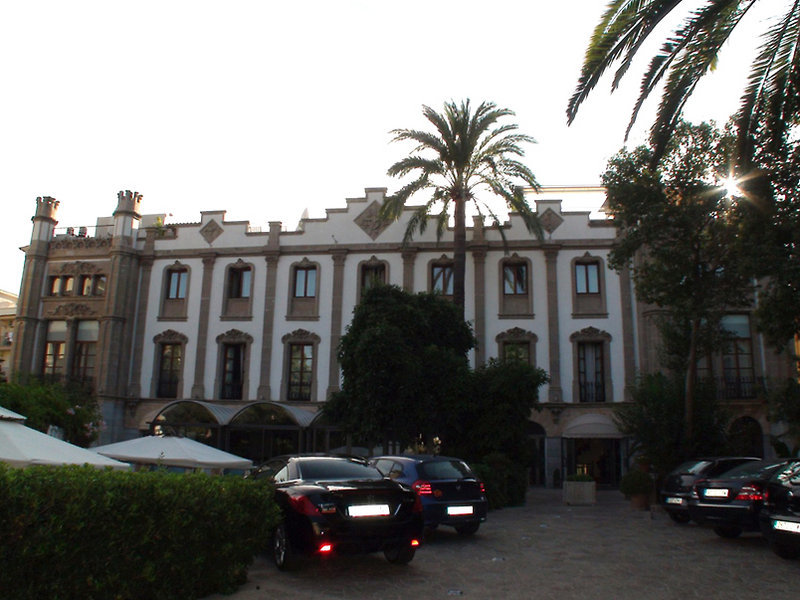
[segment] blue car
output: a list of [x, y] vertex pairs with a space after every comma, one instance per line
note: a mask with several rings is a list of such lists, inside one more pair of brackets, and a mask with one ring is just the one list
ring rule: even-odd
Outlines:
[[422, 505], [424, 526], [429, 530], [441, 525], [453, 526], [458, 533], [465, 535], [474, 534], [487, 517], [488, 505], [483, 482], [478, 479], [465, 462], [457, 458], [434, 455], [399, 455], [397, 456], [381, 456], [371, 459], [370, 464], [374, 466], [385, 476], [408, 485], [415, 491]]

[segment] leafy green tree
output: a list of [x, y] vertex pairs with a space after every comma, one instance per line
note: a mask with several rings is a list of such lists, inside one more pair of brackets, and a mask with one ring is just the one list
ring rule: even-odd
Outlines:
[[535, 142], [531, 137], [516, 132], [517, 124], [499, 124], [500, 119], [515, 115], [511, 110], [497, 107], [492, 102], [483, 102], [473, 112], [470, 100], [445, 103], [443, 114], [423, 105], [423, 115], [434, 127], [434, 132], [406, 129], [393, 129], [394, 141], [410, 141], [416, 144], [412, 154], [391, 166], [388, 171], [389, 176], [400, 177], [411, 175], [415, 178], [385, 201], [381, 209], [382, 218], [393, 221], [399, 219], [406, 203], [417, 192], [427, 191], [431, 195], [425, 203], [415, 209], [406, 229], [404, 242], [408, 242], [417, 231], [423, 233], [431, 216], [436, 218], [437, 238], [441, 238], [447, 227], [451, 207], [454, 219], [454, 251], [453, 298], [463, 315], [465, 291], [466, 239], [466, 207], [471, 203], [480, 215], [489, 215], [498, 225], [500, 220], [490, 206], [480, 199], [479, 194], [487, 192], [504, 200], [507, 206], [521, 216], [529, 230], [541, 236], [541, 227], [535, 214], [528, 205], [522, 189], [517, 182], [521, 181], [538, 190], [538, 186], [533, 172], [516, 158], [525, 156], [520, 144]]
[[30, 378], [25, 385], [14, 382], [0, 383], [0, 405], [26, 417], [25, 425], [46, 433], [51, 425], [58, 427], [63, 431], [65, 441], [87, 448], [98, 436], [102, 426], [102, 418], [97, 400], [86, 386], [76, 382], [60, 383], [48, 383]]
[[726, 430], [729, 417], [717, 404], [715, 392], [712, 387], [701, 386], [694, 408], [693, 419], [698, 425], [691, 437], [686, 439], [684, 412], [685, 404], [684, 398], [685, 390], [681, 377], [657, 373], [641, 376], [632, 389], [632, 402], [620, 404], [614, 407], [614, 418], [619, 431], [633, 438], [632, 452], [639, 453], [661, 478], [683, 461], [693, 456], [725, 454], [729, 451]]
[[[567, 108], [568, 122], [572, 122], [581, 104], [608, 69], [618, 63], [612, 86], [616, 88], [643, 44], [667, 17], [676, 16], [682, 10], [685, 16], [681, 23], [665, 40], [643, 75], [640, 95], [634, 106], [628, 132], [635, 121], [644, 102], [665, 78], [660, 106], [651, 130], [651, 141], [655, 160], [666, 153], [668, 141], [679, 124], [681, 111], [702, 77], [716, 66], [721, 49], [732, 33], [753, 8], [766, 3], [758, 0], [708, 0], [698, 7], [697, 3], [686, 0], [611, 0], [595, 29], [587, 49], [579, 81]], [[739, 153], [745, 164], [745, 172], [749, 171], [749, 160], [755, 152], [757, 136], [770, 147], [777, 147], [800, 113], [800, 2], [792, 1], [783, 4], [763, 31], [761, 47], [751, 66], [749, 80], [744, 91], [737, 117]]]
[[778, 455], [787, 457], [794, 456], [800, 456], [800, 383], [795, 379], [787, 379], [786, 381], [770, 390], [768, 397], [769, 417], [771, 422], [784, 424], [785, 429], [781, 434], [772, 436], [771, 441]]
[[751, 305], [752, 291], [748, 274], [740, 268], [742, 208], [731, 197], [723, 185], [730, 165], [732, 138], [709, 124], [693, 125], [681, 122], [658, 168], [652, 168], [653, 149], [645, 147], [622, 151], [612, 158], [602, 180], [607, 190], [609, 209], [620, 232], [610, 255], [609, 263], [614, 269], [631, 268], [638, 298], [645, 302], [665, 309], [672, 324], [683, 323], [688, 324], [688, 337], [685, 380], [685, 433], [687, 441], [692, 439], [697, 360], [704, 324], [713, 328], [727, 309]]
[[390, 440], [409, 446], [421, 437], [429, 441], [436, 435], [444, 412], [463, 394], [469, 373], [467, 353], [475, 344], [474, 335], [453, 304], [432, 294], [409, 294], [394, 286], [376, 286], [367, 291], [354, 311], [354, 316], [340, 343], [339, 358], [343, 375], [343, 388], [324, 405], [323, 410], [332, 421], [340, 424], [358, 439], [370, 445]]
[[442, 442], [442, 453], [458, 456], [470, 461], [481, 461], [491, 453], [507, 453], [514, 448], [514, 458], [518, 464], [524, 464], [528, 457], [523, 456], [527, 443], [527, 424], [533, 410], [541, 410], [538, 400], [538, 389], [549, 380], [544, 370], [517, 359], [502, 360], [492, 359], [486, 364], [471, 372], [469, 393], [457, 399], [457, 404], [449, 408], [443, 419], [445, 425], [440, 431]]

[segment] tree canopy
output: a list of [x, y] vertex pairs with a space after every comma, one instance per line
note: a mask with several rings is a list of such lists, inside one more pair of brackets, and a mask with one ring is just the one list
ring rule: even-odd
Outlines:
[[364, 294], [340, 343], [339, 356], [343, 377], [342, 389], [324, 405], [323, 410], [331, 420], [340, 424], [359, 441], [372, 445], [389, 440], [408, 445], [420, 438], [430, 439], [434, 436], [442, 413], [459, 397], [463, 395], [469, 372], [467, 353], [474, 345], [475, 339], [471, 329], [463, 320], [452, 303], [428, 293], [412, 295], [393, 286], [375, 286]]
[[620, 232], [610, 255], [609, 263], [614, 269], [631, 268], [637, 295], [642, 301], [666, 309], [671, 330], [667, 332], [674, 337], [676, 325], [683, 324], [687, 350], [685, 362], [685, 412], [687, 440], [693, 437], [694, 391], [702, 328], [709, 334], [724, 335], [719, 326], [722, 315], [734, 307], [750, 307], [754, 296], [749, 272], [742, 268], [741, 257], [747, 240], [741, 235], [743, 218], [749, 212], [746, 203], [737, 201], [725, 185], [732, 158], [733, 137], [710, 124], [693, 125], [683, 122], [678, 127], [659, 166], [653, 168], [653, 149], [640, 147], [632, 151], [623, 150], [612, 158], [602, 180], [607, 190], [609, 210]]
[[409, 176], [414, 178], [385, 200], [381, 210], [382, 218], [391, 221], [399, 219], [408, 200], [417, 193], [428, 192], [430, 196], [424, 204], [414, 208], [405, 233], [404, 242], [408, 242], [417, 231], [424, 233], [429, 218], [435, 218], [437, 239], [441, 238], [448, 225], [451, 208], [454, 218], [454, 243], [453, 298], [463, 315], [466, 250], [466, 205], [470, 202], [480, 216], [489, 215], [495, 223], [500, 224], [497, 214], [483, 198], [483, 194], [503, 199], [507, 207], [520, 215], [530, 231], [541, 235], [541, 229], [536, 216], [527, 203], [520, 182], [538, 189], [538, 184], [532, 171], [517, 158], [524, 156], [523, 143], [535, 143], [532, 137], [517, 132], [518, 126], [512, 123], [500, 124], [500, 119], [515, 115], [511, 110], [497, 107], [493, 102], [483, 102], [474, 109], [468, 99], [458, 104], [454, 101], [446, 102], [442, 114], [423, 104], [423, 114], [435, 130], [394, 129], [392, 142], [411, 142], [416, 144], [411, 155], [397, 162], [388, 169], [389, 176], [403, 178]]

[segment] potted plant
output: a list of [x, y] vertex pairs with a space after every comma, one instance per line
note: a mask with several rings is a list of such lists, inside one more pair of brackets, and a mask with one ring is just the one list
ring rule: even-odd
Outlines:
[[633, 469], [624, 474], [620, 481], [620, 490], [625, 496], [631, 500], [631, 506], [640, 510], [644, 510], [648, 508], [650, 503], [650, 497], [654, 488], [654, 482], [650, 475], [641, 469]]
[[575, 473], [567, 476], [563, 486], [563, 501], [569, 505], [584, 505], [596, 503], [596, 483], [593, 477], [585, 473]]

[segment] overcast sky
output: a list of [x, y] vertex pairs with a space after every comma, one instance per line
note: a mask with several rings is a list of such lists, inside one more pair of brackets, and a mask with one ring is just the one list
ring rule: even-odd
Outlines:
[[[542, 185], [597, 185], [607, 159], [622, 147], [624, 131], [638, 87], [641, 65], [612, 96], [606, 81], [595, 90], [571, 127], [566, 126], [565, 109], [576, 82], [587, 42], [606, 0], [562, 0], [552, 3], [516, 0], [307, 1], [303, 2], [234, 1], [47, 1], [3, 2], [0, 11], [0, 189], [6, 232], [0, 239], [0, 288], [17, 294], [24, 260], [19, 247], [28, 244], [36, 196], [52, 196], [59, 200], [58, 227], [88, 225], [114, 212], [117, 191], [128, 189], [143, 193], [143, 213], [171, 213], [166, 222], [199, 222], [200, 211], [225, 209], [227, 220], [246, 220], [266, 230], [268, 221], [280, 221], [293, 229], [305, 208], [313, 216], [324, 216], [324, 209], [344, 207], [346, 198], [363, 196], [364, 187], [398, 188], [385, 171], [411, 148], [389, 142], [391, 128], [423, 128], [422, 104], [439, 109], [446, 100], [492, 101], [514, 111], [521, 131], [538, 139], [524, 157]], [[753, 35], [743, 33], [725, 54], [718, 70], [702, 84], [687, 110], [688, 118], [725, 120], [735, 110], [750, 60]], [[634, 131], [633, 142], [642, 141], [656, 97]]]

